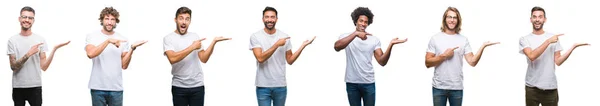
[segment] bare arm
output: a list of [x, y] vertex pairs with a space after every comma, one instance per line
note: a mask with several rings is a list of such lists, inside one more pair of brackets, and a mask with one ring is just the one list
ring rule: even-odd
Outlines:
[[86, 52], [89, 59], [95, 58], [97, 56], [101, 54], [99, 53], [102, 53], [104, 49], [109, 45], [107, 44], [111, 44], [111, 43], [118, 47], [121, 41], [122, 42], [124, 41], [120, 40], [112, 39], [108, 39], [106, 40], [102, 43], [98, 45], [94, 45], [90, 44], [86, 45]]
[[364, 32], [355, 32], [343, 38], [336, 41], [334, 47], [334, 49], [338, 52], [344, 49], [357, 37], [358, 37], [363, 40], [366, 40], [367, 36], [367, 35], [371, 35], [371, 34]]
[[200, 60], [202, 63], [206, 63], [209, 59], [212, 54], [212, 53], [217, 42], [225, 40], [230, 40], [231, 38], [216, 37], [206, 50], [200, 50], [202, 51], [198, 52], [198, 56]]
[[10, 54], [12, 55], [9, 55], [11, 69], [14, 73], [15, 72], [21, 71], [20, 70], [25, 62], [29, 59], [30, 56], [24, 56], [22, 57], [17, 60], [15, 55], [14, 54]]
[[287, 38], [280, 38], [272, 47], [267, 50], [263, 52], [262, 49], [263, 48], [253, 48], [253, 53], [255, 56], [255, 57], [259, 63], [263, 63], [264, 62], [271, 57], [273, 53], [277, 50], [278, 47], [285, 45], [285, 43], [288, 41], [285, 41], [291, 38], [289, 37], [285, 37]]
[[296, 52], [292, 54], [292, 51], [290, 50], [286, 51], [286, 59], [288, 64], [291, 65], [295, 62], [302, 52], [305, 47], [313, 42], [316, 37], [316, 36], [312, 38], [312, 39], [304, 41], [302, 45], [300, 47]]
[[564, 55], [561, 55], [560, 51], [556, 51], [554, 56], [555, 64], [559, 66], [563, 64], [569, 57], [575, 48], [579, 47], [580, 46], [586, 46], [590, 44], [584, 43], [580, 43], [578, 44], [573, 45], [573, 47], [568, 50]]
[[55, 46], [52, 51], [48, 57], [46, 57], [46, 53], [44, 52], [43, 51], [40, 55], [40, 58], [41, 64], [40, 64], [43, 71], [46, 71], [50, 65], [53, 59], [54, 55], [56, 51], [57, 50], [62, 47], [70, 43], [70, 41], [64, 43], [62, 43], [58, 45]]
[[530, 61], [533, 61], [537, 59], [546, 49], [551, 43], [554, 43], [558, 41], [558, 37], [564, 35], [562, 34], [557, 34], [559, 35], [555, 35], [552, 37], [543, 42], [540, 46], [533, 50], [529, 47], [523, 49], [523, 53], [527, 56]]
[[500, 43], [498, 42], [493, 43], [489, 42], [485, 42], [480, 48], [476, 55], [472, 54], [474, 53], [468, 53], [464, 55], [464, 57], [467, 62], [470, 66], [475, 67], [478, 63], [483, 53], [484, 49], [488, 46], [494, 45]]
[[121, 59], [122, 65], [122, 69], [127, 69], [131, 60], [133, 52], [137, 49], [136, 48], [146, 43], [148, 41], [138, 41], [132, 45], [131, 46], [129, 49], [129, 51], [127, 52], [122, 53]]
[[439, 65], [445, 60], [448, 58], [451, 58], [454, 54], [454, 50], [458, 48], [459, 47], [453, 47], [455, 48], [450, 48], [446, 49], [446, 51], [442, 54], [436, 56], [435, 53], [427, 52], [426, 57], [426, 59], [425, 64], [427, 68], [434, 67]]
[[381, 48], [375, 50], [374, 52], [374, 56], [377, 61], [381, 66], [385, 66], [386, 65], [388, 61], [391, 56], [391, 52], [394, 45], [399, 43], [403, 43], [407, 41], [407, 39], [401, 40], [397, 39], [399, 38], [394, 38], [390, 43], [385, 53], [384, 54], [382, 50], [381, 49]]

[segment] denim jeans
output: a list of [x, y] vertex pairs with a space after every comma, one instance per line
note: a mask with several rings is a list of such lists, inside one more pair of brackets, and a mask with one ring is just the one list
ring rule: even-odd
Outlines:
[[259, 106], [285, 106], [285, 104], [287, 93], [287, 88], [285, 87], [257, 87], [256, 91], [257, 97], [258, 102]]
[[433, 98], [433, 102], [434, 106], [446, 106], [446, 103], [449, 101], [450, 106], [461, 106], [462, 104], [463, 94], [463, 90], [451, 90], [439, 89], [432, 87]]
[[202, 106], [204, 105], [205, 87], [203, 86], [191, 88], [184, 88], [172, 86], [172, 90], [173, 104], [175, 106]]
[[91, 91], [92, 101], [93, 106], [122, 106], [123, 102], [123, 91], [110, 91], [96, 90], [92, 89]]
[[[365, 106], [374, 106], [375, 104], [376, 91], [375, 88], [375, 83], [362, 84], [352, 83], [346, 83], [346, 89], [350, 106], [362, 106], [363, 103], [364, 105]], [[362, 99], [362, 103], [361, 105], [361, 101]]]
[[42, 88], [40, 87], [34, 87], [32, 88], [13, 88], [13, 90], [12, 97], [14, 102], [14, 106], [25, 106], [26, 103], [25, 103], [27, 100], [30, 105], [31, 106], [41, 106], [42, 104]]

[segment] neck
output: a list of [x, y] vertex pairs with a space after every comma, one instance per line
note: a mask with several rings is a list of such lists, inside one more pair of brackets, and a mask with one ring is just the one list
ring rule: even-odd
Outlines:
[[32, 34], [31, 30], [30, 29], [28, 30], [21, 30], [20, 35], [24, 36], [28, 36]]
[[268, 28], [264, 28], [264, 30], [267, 34], [271, 34], [270, 35], [275, 33], [276, 31], [276, 29], [274, 28], [270, 30]]
[[534, 29], [534, 31], [532, 33], [536, 35], [540, 35], [545, 33], [545, 31], [543, 29], [537, 30]]
[[110, 32], [103, 29], [101, 32], [106, 35], [113, 35], [115, 32], [114, 31], [110, 31]]
[[449, 30], [447, 29], [443, 32], [449, 35], [455, 35], [457, 33], [455, 31]]

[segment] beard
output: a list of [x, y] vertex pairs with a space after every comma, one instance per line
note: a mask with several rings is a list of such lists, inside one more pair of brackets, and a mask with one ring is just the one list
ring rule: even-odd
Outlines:
[[112, 29], [111, 27], [110, 29], [106, 27], [109, 25], [103, 25], [103, 29], [109, 32], [112, 32], [116, 27], [116, 25], [112, 25]]
[[27, 30], [31, 29], [32, 25], [29, 23], [28, 22], [29, 26], [27, 28], [24, 24], [26, 23], [21, 23], [21, 30]]
[[177, 30], [181, 35], [185, 35], [187, 32], [187, 27], [182, 30], [182, 28], [178, 26], [177, 29]]
[[[534, 22], [532, 26], [534, 30], [539, 30], [543, 29], [544, 24], [540, 22]], [[538, 25], [539, 25], [539, 28], [535, 26]], [[537, 23], [539, 24], [536, 24]]]
[[[264, 22], [265, 28], [267, 28], [269, 30], [273, 30], [275, 26], [276, 23], [274, 22]], [[272, 27], [268, 27], [270, 26], [267, 24], [272, 24]]]

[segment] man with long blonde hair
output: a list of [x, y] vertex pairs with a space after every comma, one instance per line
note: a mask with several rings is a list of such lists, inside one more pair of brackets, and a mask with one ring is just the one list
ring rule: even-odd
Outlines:
[[462, 106], [463, 90], [462, 57], [473, 67], [477, 65], [485, 48], [491, 45], [498, 44], [498, 42], [486, 42], [482, 45], [477, 54], [473, 54], [468, 40], [466, 37], [460, 34], [462, 22], [459, 11], [453, 7], [448, 7], [443, 16], [442, 23], [441, 32], [431, 37], [426, 54], [425, 64], [427, 68], [435, 67], [432, 87], [433, 101], [434, 106], [446, 106], [447, 101], [452, 106]]

